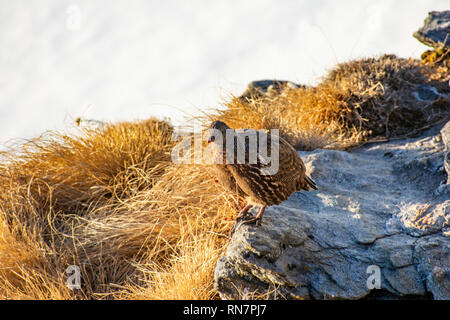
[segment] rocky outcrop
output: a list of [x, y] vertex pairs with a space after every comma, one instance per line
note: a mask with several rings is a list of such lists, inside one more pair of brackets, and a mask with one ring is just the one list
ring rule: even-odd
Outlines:
[[282, 80], [256, 80], [258, 81], [253, 81], [249, 83], [246, 89], [239, 98], [244, 103], [251, 99], [259, 99], [272, 96], [277, 95], [281, 93], [283, 89], [287, 87], [293, 89], [304, 88], [305, 86], [300, 85], [290, 81]]
[[450, 184], [450, 122], [448, 122], [443, 128], [441, 131], [441, 135], [443, 142], [445, 146], [444, 157], [444, 167], [446, 171], [447, 175], [447, 184]]
[[310, 152], [299, 152], [308, 168], [308, 172], [318, 184], [319, 191], [295, 193], [281, 205], [268, 207], [261, 226], [240, 225], [232, 237], [225, 255], [218, 260], [215, 272], [215, 286], [223, 299], [239, 299], [252, 297], [252, 293], [264, 293], [273, 298], [304, 299], [358, 299], [368, 297], [421, 297], [450, 300], [450, 189], [447, 179], [449, 172], [449, 138], [450, 122], [442, 130], [442, 125], [431, 129], [419, 137], [364, 146], [354, 151], [317, 150]]
[[440, 12], [436, 11], [431, 11], [424, 22], [424, 26], [419, 29], [418, 31], [413, 34], [414, 37], [423, 43], [436, 49], [450, 48], [450, 11], [444, 11]]

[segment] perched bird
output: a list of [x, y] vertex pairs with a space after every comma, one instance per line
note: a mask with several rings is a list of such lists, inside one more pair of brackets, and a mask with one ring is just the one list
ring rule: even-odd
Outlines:
[[[266, 206], [279, 204], [288, 198], [292, 193], [302, 190], [310, 191], [310, 189], [318, 190], [316, 184], [305, 172], [305, 165], [294, 148], [286, 141], [280, 137], [275, 138], [268, 133], [251, 129], [244, 129], [234, 130], [221, 121], [215, 121], [210, 124], [208, 134], [208, 141], [214, 148], [213, 152], [216, 160], [214, 166], [217, 179], [229, 190], [239, 194], [247, 199], [247, 204], [239, 213], [236, 221], [243, 220], [247, 223], [260, 222]], [[268, 172], [270, 165], [269, 161], [278, 161], [278, 169], [273, 172]], [[247, 212], [254, 206], [259, 206], [261, 211], [254, 217]], [[267, 150], [261, 149], [262, 141], [267, 141]], [[244, 152], [241, 156], [241, 162], [237, 161], [239, 152]], [[256, 137], [253, 141], [250, 137], [251, 133]], [[256, 157], [251, 155], [256, 149]]]

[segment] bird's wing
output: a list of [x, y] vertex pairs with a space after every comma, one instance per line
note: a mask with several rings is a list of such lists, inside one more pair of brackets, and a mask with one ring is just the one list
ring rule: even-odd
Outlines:
[[304, 189], [302, 190], [310, 191], [310, 189], [318, 190], [317, 186], [313, 179], [309, 177], [306, 173], [306, 168], [303, 161], [300, 157], [295, 149], [286, 141], [280, 137], [280, 142], [282, 147], [279, 149], [284, 151], [282, 156], [280, 151], [280, 159], [286, 159], [285, 163], [282, 165], [292, 169], [290, 170], [286, 170], [286, 174], [284, 175], [282, 179], [290, 179], [291, 174], [293, 178], [297, 183], [299, 190]]
[[[236, 130], [236, 135], [241, 138], [236, 140], [237, 152], [242, 149], [245, 153], [245, 164], [243, 164], [243, 169], [253, 174], [264, 175], [264, 180], [270, 184], [283, 185], [293, 185], [295, 189], [299, 190], [303, 189], [308, 191], [312, 188], [317, 190], [317, 187], [312, 179], [306, 176], [306, 168], [302, 160], [295, 149], [285, 140], [278, 136], [274, 136], [261, 130], [243, 129], [245, 130]], [[243, 136], [250, 136], [256, 133], [257, 154], [256, 163], [252, 162], [251, 152], [255, 152], [255, 145], [252, 149], [252, 139]], [[265, 145], [267, 146], [265, 151], [261, 148]], [[278, 166], [275, 165], [274, 161], [278, 161]]]
[[217, 178], [224, 188], [243, 197], [247, 196], [246, 195], [244, 191], [240, 188], [237, 182], [229, 168], [228, 165], [222, 164], [220, 165], [215, 165], [214, 168], [216, 172], [216, 176]]

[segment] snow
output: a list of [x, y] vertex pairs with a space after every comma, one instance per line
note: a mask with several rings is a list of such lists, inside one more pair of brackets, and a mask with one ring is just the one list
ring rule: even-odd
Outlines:
[[386, 53], [393, 53], [403, 57], [418, 57], [427, 48], [411, 36], [418, 29], [429, 11], [448, 9], [448, 0], [415, 1], [407, 0], [296, 1], [290, 0], [228, 1], [209, 1], [79, 0], [70, 1], [54, 0], [0, 0], [0, 143], [15, 137], [30, 138], [48, 130], [63, 130], [78, 117], [108, 121], [143, 119], [153, 116], [168, 117], [176, 124], [186, 123], [185, 115], [195, 115], [208, 108], [217, 106], [229, 93], [240, 94], [250, 81], [269, 78], [284, 79], [312, 85], [335, 64], [349, 59]]

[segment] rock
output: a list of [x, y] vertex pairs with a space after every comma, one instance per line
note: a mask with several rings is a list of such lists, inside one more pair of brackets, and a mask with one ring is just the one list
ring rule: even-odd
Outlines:
[[442, 140], [445, 146], [444, 163], [444, 167], [447, 174], [447, 184], [450, 184], [450, 122], [449, 122], [442, 128], [441, 133]]
[[247, 88], [244, 93], [238, 98], [245, 102], [246, 100], [254, 98], [259, 98], [267, 96], [272, 96], [280, 93], [283, 88], [287, 87], [295, 89], [304, 87], [293, 82], [284, 80], [260, 80], [254, 81], [248, 84]]
[[417, 100], [422, 102], [425, 101], [434, 101], [438, 99], [442, 95], [438, 92], [436, 88], [432, 86], [424, 84], [419, 84], [414, 92], [413, 90], [413, 94]]
[[247, 298], [258, 292], [273, 298], [302, 299], [359, 299], [376, 295], [380, 298], [419, 297], [450, 300], [450, 193], [443, 168], [444, 155], [448, 150], [448, 130], [450, 123], [446, 124], [441, 137], [440, 127], [431, 128], [420, 137], [368, 145], [353, 151], [317, 150], [310, 152], [299, 152], [307, 167], [309, 173], [318, 184], [319, 191], [295, 193], [281, 205], [267, 207], [261, 226], [240, 225], [231, 239], [225, 255], [218, 260], [215, 272], [215, 286], [223, 299], [238, 299]]
[[413, 36], [421, 42], [436, 49], [450, 48], [450, 36], [447, 35], [450, 33], [450, 11], [431, 11], [428, 15], [424, 22], [424, 26], [414, 33]]

